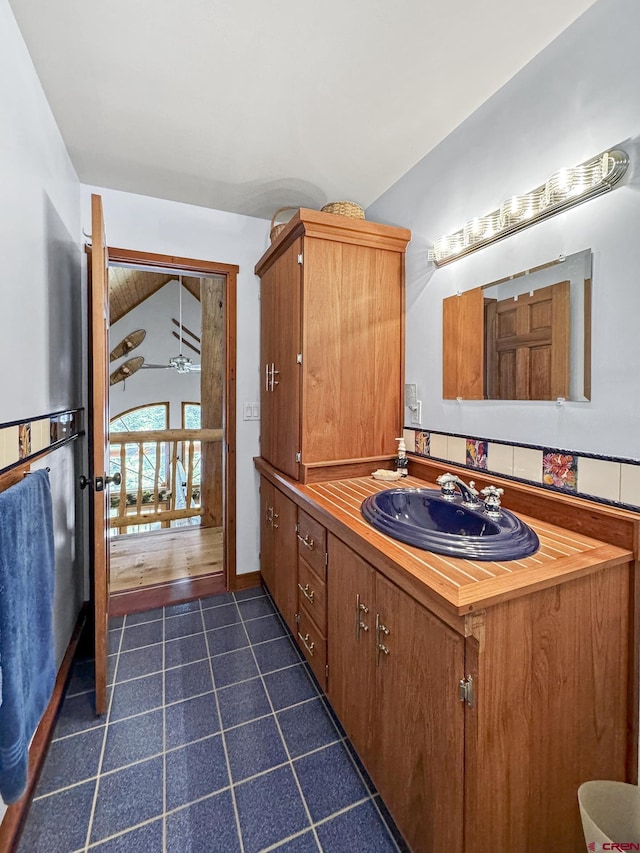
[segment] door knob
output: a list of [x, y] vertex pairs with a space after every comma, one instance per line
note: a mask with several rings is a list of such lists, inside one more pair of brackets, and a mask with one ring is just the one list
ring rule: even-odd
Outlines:
[[93, 479], [83, 475], [79, 476], [79, 485], [81, 490], [83, 490], [88, 486], [92, 486], [99, 492], [104, 490], [105, 483], [112, 483], [115, 485], [120, 485], [122, 481], [120, 472], [116, 472], [113, 476], [97, 477], [95, 479], [95, 485]]

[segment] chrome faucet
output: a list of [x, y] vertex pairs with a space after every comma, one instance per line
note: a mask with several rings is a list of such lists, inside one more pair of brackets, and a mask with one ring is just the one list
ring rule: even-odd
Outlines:
[[462, 505], [468, 508], [477, 509], [483, 505], [478, 492], [474, 487], [475, 485], [474, 481], [470, 481], [468, 485], [459, 477], [450, 473], [446, 473], [438, 477], [436, 482], [441, 486], [442, 499], [452, 501], [456, 499], [456, 489], [459, 491], [462, 498]]

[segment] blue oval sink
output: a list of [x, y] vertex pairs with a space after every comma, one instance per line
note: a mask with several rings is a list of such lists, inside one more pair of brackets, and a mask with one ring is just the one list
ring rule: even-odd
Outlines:
[[507, 510], [502, 509], [500, 518], [490, 518], [486, 513], [463, 507], [459, 498], [454, 501], [443, 500], [438, 490], [396, 488], [380, 492], [365, 499], [360, 507], [364, 518], [377, 529], [395, 539], [435, 553], [484, 561], [518, 559], [536, 553], [540, 544], [537, 534], [527, 525]]

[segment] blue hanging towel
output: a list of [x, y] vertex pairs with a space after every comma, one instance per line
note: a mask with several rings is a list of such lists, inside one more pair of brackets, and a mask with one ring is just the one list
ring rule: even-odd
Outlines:
[[0, 796], [9, 804], [18, 800], [26, 788], [29, 743], [50, 700], [56, 676], [55, 667], [52, 616], [55, 564], [51, 492], [47, 470], [37, 470], [0, 495]]

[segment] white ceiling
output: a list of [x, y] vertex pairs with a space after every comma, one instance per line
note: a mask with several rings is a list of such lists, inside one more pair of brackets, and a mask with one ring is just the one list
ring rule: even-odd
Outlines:
[[395, 0], [108, 0], [10, 0], [11, 4], [80, 179], [86, 183], [268, 218], [279, 205], [319, 207], [328, 201], [347, 199], [368, 206], [586, 9], [595, 0]]

